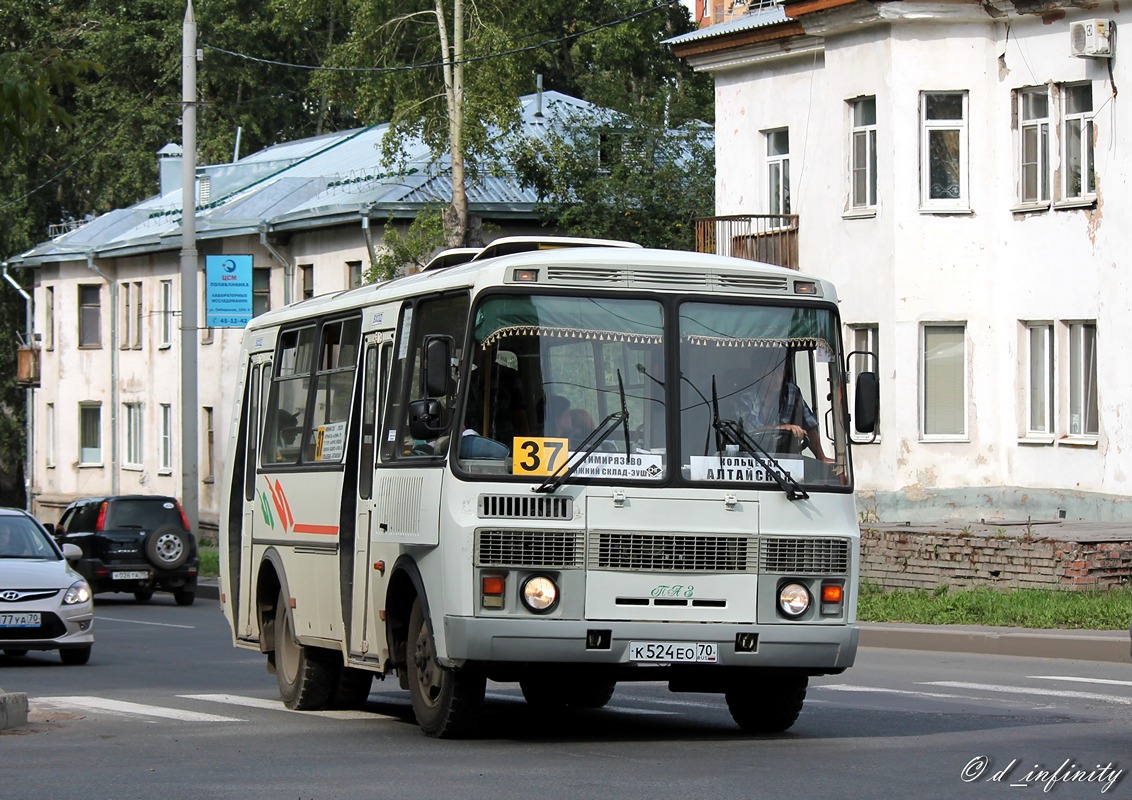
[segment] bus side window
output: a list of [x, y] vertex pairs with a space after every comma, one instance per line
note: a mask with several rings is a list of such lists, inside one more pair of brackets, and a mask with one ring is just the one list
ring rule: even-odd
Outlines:
[[[463, 345], [470, 300], [465, 292], [420, 302], [412, 310], [412, 328], [407, 348], [398, 342], [398, 353], [407, 356], [394, 367], [398, 384], [390, 387], [390, 411], [394, 411], [392, 393], [397, 392], [405, 396], [405, 401], [395, 412], [387, 414], [386, 428], [396, 431], [393, 442], [386, 440], [383, 444], [383, 457], [429, 457], [443, 455], [446, 451], [452, 430], [430, 441], [413, 439], [409, 433], [407, 408], [412, 401], [425, 399], [426, 391], [421, 373], [424, 344], [428, 336], [447, 336], [456, 344], [457, 352]], [[448, 422], [453, 422], [457, 370], [452, 368], [447, 393], [437, 398], [446, 412]]]
[[262, 443], [263, 464], [297, 463], [301, 449], [304, 417], [306, 412], [315, 340], [315, 326], [307, 326], [281, 333], [279, 351], [275, 362], [275, 373], [272, 378], [270, 395], [265, 409], [266, 417], [265, 432]]

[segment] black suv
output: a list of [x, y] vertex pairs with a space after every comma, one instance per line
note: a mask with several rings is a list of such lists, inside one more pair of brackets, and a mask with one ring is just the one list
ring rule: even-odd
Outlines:
[[171, 496], [124, 495], [79, 499], [67, 506], [52, 532], [59, 544], [74, 543], [83, 550], [82, 558], [73, 564], [91, 586], [93, 592], [132, 592], [139, 602], [149, 601], [155, 590], [171, 591], [178, 605], [186, 606], [194, 603], [197, 587], [199, 556], [196, 540], [178, 501]]

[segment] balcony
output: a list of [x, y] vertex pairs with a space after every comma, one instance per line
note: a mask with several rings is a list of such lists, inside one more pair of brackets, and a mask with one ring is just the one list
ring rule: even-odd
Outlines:
[[798, 228], [799, 220], [797, 215], [733, 215], [695, 218], [696, 251], [736, 257], [768, 263], [796, 270], [800, 269], [798, 254]]

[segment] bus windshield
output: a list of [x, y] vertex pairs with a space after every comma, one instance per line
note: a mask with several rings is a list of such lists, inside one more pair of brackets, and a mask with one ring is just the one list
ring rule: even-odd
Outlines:
[[[483, 301], [475, 312], [466, 405], [456, 462], [466, 471], [544, 477], [569, 468], [574, 479], [601, 478], [659, 481], [667, 477], [662, 308], [658, 301], [600, 297], [494, 295]], [[603, 422], [615, 427], [608, 435], [591, 437]]]
[[[843, 486], [848, 484], [848, 460], [843, 420], [836, 316], [832, 310], [814, 306], [796, 307], [697, 301], [683, 302], [669, 336], [679, 339], [679, 369], [666, 368], [664, 307], [655, 300], [572, 296], [491, 295], [476, 309], [457, 462], [463, 472], [547, 478], [549, 487], [568, 479], [666, 481], [677, 449], [666, 441], [668, 391], [679, 396], [679, 475], [685, 480], [733, 485], [772, 484], [787, 489], [801, 484]], [[668, 388], [666, 375], [679, 374], [679, 389]]]

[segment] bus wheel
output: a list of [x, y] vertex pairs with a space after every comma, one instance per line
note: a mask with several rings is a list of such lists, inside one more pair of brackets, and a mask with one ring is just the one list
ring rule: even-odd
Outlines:
[[803, 706], [808, 682], [807, 676], [790, 676], [762, 679], [752, 676], [748, 679], [751, 683], [730, 688], [724, 693], [731, 716], [743, 731], [750, 733], [778, 733], [789, 729], [797, 719]]
[[362, 708], [368, 700], [374, 674], [368, 671], [349, 667], [342, 667], [339, 672], [336, 683], [330, 698], [330, 704], [332, 708], [353, 710]]
[[568, 707], [578, 709], [594, 709], [604, 707], [610, 700], [615, 690], [616, 682], [611, 680], [589, 679], [567, 679], [538, 677], [520, 679], [520, 687], [527, 704], [535, 708], [547, 710]]
[[334, 687], [335, 669], [328, 652], [304, 646], [298, 643], [293, 628], [285, 597], [281, 594], [276, 609], [275, 632], [275, 660], [276, 674], [281, 696], [286, 707], [293, 710], [306, 710], [325, 708]]
[[418, 598], [414, 603], [409, 620], [407, 651], [407, 673], [412, 705], [419, 726], [430, 736], [442, 738], [454, 738], [469, 734], [474, 728], [484, 699], [486, 680], [483, 671], [470, 664], [456, 670], [443, 667], [437, 661], [435, 643], [429, 623]]

